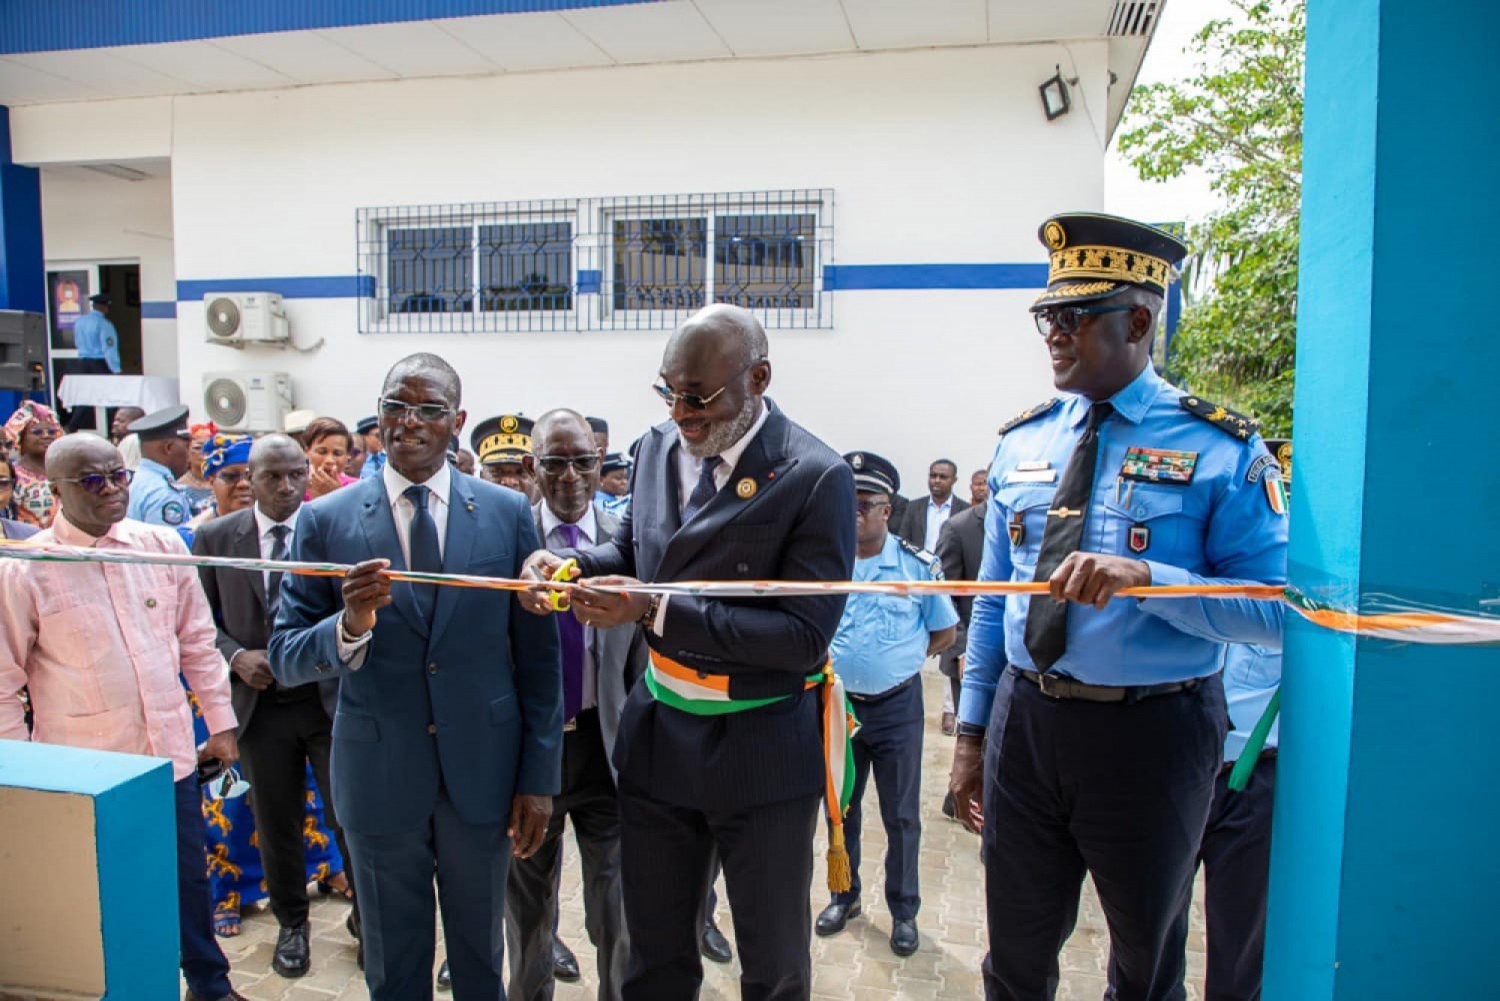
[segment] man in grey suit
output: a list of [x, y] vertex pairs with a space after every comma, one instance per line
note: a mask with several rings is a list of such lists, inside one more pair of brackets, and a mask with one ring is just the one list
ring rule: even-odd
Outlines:
[[[507, 891], [506, 930], [512, 965], [508, 993], [512, 1001], [544, 1001], [554, 995], [553, 943], [565, 819], [571, 818], [581, 858], [586, 929], [597, 951], [598, 1001], [618, 1001], [628, 953], [620, 877], [620, 826], [615, 777], [609, 758], [629, 688], [645, 671], [649, 653], [640, 627], [631, 624], [608, 629], [587, 628], [569, 610], [556, 615], [561, 643], [564, 702], [562, 785], [540, 847], [531, 858], [516, 860], [511, 866]], [[522, 462], [539, 487], [543, 499], [532, 507], [541, 544], [555, 548], [592, 547], [614, 536], [620, 521], [593, 502], [604, 452], [595, 442], [587, 419], [572, 410], [552, 410], [537, 420], [532, 435], [532, 452]]]

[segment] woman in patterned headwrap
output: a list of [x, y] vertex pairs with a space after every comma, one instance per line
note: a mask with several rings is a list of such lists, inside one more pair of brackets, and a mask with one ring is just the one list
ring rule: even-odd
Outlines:
[[[205, 788], [203, 808], [207, 829], [207, 858], [215, 906], [213, 927], [222, 938], [240, 934], [240, 909], [267, 897], [248, 797], [218, 800]], [[248, 462], [253, 440], [250, 435], [216, 432], [203, 443], [203, 476], [213, 491], [214, 503], [184, 529], [194, 529], [206, 521], [250, 506], [254, 501], [248, 477]], [[343, 861], [326, 825], [309, 766], [307, 774], [307, 813], [303, 831], [308, 879], [324, 884], [343, 871]], [[194, 725], [200, 743], [208, 738], [192, 694]]]
[[47, 450], [62, 433], [57, 417], [49, 406], [28, 400], [14, 412], [4, 425], [5, 432], [16, 442], [14, 498], [17, 520], [40, 529], [50, 527], [56, 512], [56, 505], [45, 474], [44, 459]]
[[176, 482], [187, 493], [191, 512], [195, 516], [208, 509], [214, 501], [213, 491], [208, 481], [208, 473], [205, 466], [205, 449], [209, 441], [219, 433], [215, 423], [209, 423], [189, 425], [190, 443], [189, 468]]

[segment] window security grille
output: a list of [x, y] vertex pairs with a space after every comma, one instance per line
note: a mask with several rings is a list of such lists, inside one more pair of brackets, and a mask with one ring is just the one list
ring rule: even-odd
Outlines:
[[373, 279], [374, 296], [361, 302], [360, 332], [452, 332], [671, 329], [707, 302], [729, 302], [752, 309], [768, 327], [829, 327], [832, 303], [823, 293], [822, 269], [832, 257], [833, 199], [830, 189], [805, 189], [767, 192], [454, 204], [360, 209], [357, 214], [359, 273]]

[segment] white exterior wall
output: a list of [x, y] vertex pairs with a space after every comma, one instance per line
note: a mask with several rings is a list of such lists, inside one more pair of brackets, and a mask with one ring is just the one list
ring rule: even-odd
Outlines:
[[[176, 299], [171, 179], [154, 175], [134, 182], [103, 175], [88, 175], [76, 168], [41, 171], [44, 251], [49, 271], [88, 264], [140, 262], [141, 301], [171, 301]], [[143, 371], [149, 375], [176, 376], [180, 368], [175, 319], [141, 317]]]
[[[1070, 44], [1082, 81], [1069, 116], [1047, 123], [1036, 90], [1061, 58], [1058, 45], [1029, 45], [771, 60], [744, 60], [318, 87], [173, 98], [171, 115], [172, 205], [178, 279], [352, 275], [356, 270], [355, 209], [410, 204], [831, 187], [836, 204], [833, 261], [839, 264], [1034, 263], [1046, 260], [1035, 230], [1049, 212], [1103, 207], [1103, 153], [1097, 123], [1105, 108], [1106, 48], [1103, 42]], [[924, 494], [927, 461], [944, 454], [958, 461], [962, 477], [988, 461], [999, 422], [1053, 393], [1044, 351], [1026, 310], [1035, 290], [834, 291], [832, 329], [771, 329], [774, 399], [838, 450], [880, 451], [899, 463], [908, 496]], [[293, 375], [298, 405], [351, 421], [371, 412], [383, 373], [394, 360], [416, 350], [434, 350], [452, 361], [465, 379], [465, 404], [474, 420], [512, 409], [535, 415], [560, 404], [609, 418], [618, 447], [665, 413], [648, 388], [657, 370], [666, 330], [460, 334], [358, 334], [355, 299], [292, 299], [287, 308], [297, 342], [328, 341], [314, 354], [204, 344], [201, 302], [179, 303], [179, 365], [185, 401], [201, 414], [201, 374], [226, 368], [286, 370]], [[17, 160], [45, 163], [54, 147], [79, 155], [77, 137], [53, 140], [62, 106], [14, 111]], [[158, 135], [160, 98], [138, 102]], [[97, 144], [85, 155], [102, 160], [115, 155]]]

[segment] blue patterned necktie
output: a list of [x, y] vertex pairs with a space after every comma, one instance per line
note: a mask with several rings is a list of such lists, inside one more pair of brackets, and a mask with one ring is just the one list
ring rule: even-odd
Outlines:
[[682, 513], [682, 523], [686, 524], [698, 511], [708, 503], [718, 491], [714, 476], [714, 472], [722, 460], [719, 455], [704, 457], [701, 461], [700, 477], [691, 494], [687, 504]]
[[[409, 528], [409, 569], [418, 572], [442, 572], [442, 562], [437, 527], [427, 504], [429, 488], [422, 485], [413, 485], [404, 490], [404, 497], [415, 507]], [[426, 620], [431, 623], [436, 597], [436, 585], [414, 584], [411, 587], [419, 609]]]

